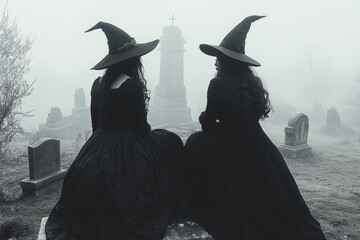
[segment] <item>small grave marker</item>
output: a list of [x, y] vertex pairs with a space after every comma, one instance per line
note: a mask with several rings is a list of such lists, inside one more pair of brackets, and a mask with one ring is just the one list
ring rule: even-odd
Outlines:
[[28, 146], [29, 170], [29, 178], [22, 180], [20, 183], [24, 195], [36, 195], [44, 190], [49, 188], [50, 186], [61, 187], [63, 179], [67, 171], [60, 169], [60, 141], [55, 139], [47, 138], [43, 138], [34, 144]]
[[295, 113], [289, 118], [287, 127], [285, 127], [285, 144], [278, 147], [281, 153], [284, 157], [294, 158], [298, 158], [306, 156], [311, 154], [312, 149], [307, 143], [308, 138], [309, 122], [308, 118], [304, 113]]

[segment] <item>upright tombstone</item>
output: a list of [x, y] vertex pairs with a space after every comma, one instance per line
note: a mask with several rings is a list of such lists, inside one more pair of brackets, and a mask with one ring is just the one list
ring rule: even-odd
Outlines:
[[60, 141], [55, 139], [47, 138], [43, 138], [34, 144], [28, 146], [29, 174], [29, 178], [21, 180], [20, 184], [22, 188], [23, 194], [28, 195], [36, 195], [51, 187], [61, 187], [63, 179], [67, 171], [60, 169]]
[[296, 112], [289, 118], [287, 127], [285, 127], [285, 144], [278, 147], [281, 153], [284, 157], [293, 158], [300, 158], [311, 154], [312, 149], [307, 143], [308, 138], [309, 122], [308, 118], [305, 114]]
[[341, 123], [340, 116], [338, 112], [334, 106], [332, 106], [327, 110], [327, 114], [326, 125], [328, 127], [340, 127]]
[[192, 121], [191, 116], [191, 109], [187, 106], [186, 89], [184, 85], [184, 45], [185, 41], [181, 34], [181, 30], [172, 24], [164, 28], [160, 43], [161, 60], [160, 67], [160, 77], [159, 84], [156, 86], [150, 107], [148, 117], [150, 124], [154, 125], [171, 124], [176, 124], [190, 122]]

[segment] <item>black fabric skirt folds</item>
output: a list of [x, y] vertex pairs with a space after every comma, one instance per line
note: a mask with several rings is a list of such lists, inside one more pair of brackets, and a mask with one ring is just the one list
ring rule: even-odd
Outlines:
[[190, 136], [185, 145], [186, 173], [186, 195], [190, 202], [190, 212], [194, 218], [200, 222], [208, 232], [214, 235], [216, 239], [257, 240], [269, 239], [286, 240], [321, 240], [325, 239], [319, 224], [312, 216], [281, 154], [264, 132], [258, 123], [249, 123], [248, 125], [230, 126], [218, 126], [211, 130], [197, 132]]
[[173, 133], [166, 130], [154, 130], [144, 137], [138, 135], [130, 129], [100, 129], [96, 130], [81, 150], [68, 171], [64, 181], [60, 199], [51, 212], [46, 225], [46, 233], [48, 240], [55, 239], [162, 239], [166, 231], [166, 227], [172, 215], [179, 192], [182, 146], [181, 139]]

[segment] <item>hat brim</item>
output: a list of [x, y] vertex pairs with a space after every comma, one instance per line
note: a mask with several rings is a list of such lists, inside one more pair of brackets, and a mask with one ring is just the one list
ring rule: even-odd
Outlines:
[[159, 40], [158, 39], [154, 40], [154, 41], [146, 43], [139, 43], [134, 47], [128, 49], [120, 53], [116, 54], [110, 54], [106, 55], [103, 59], [92, 68], [90, 69], [99, 70], [107, 68], [112, 65], [117, 63], [128, 59], [133, 57], [145, 55], [155, 49], [159, 42]]
[[240, 61], [250, 66], [256, 66], [254, 67], [261, 66], [261, 64], [260, 63], [246, 55], [235, 51], [233, 51], [221, 46], [211, 45], [205, 44], [201, 44], [199, 47], [202, 52], [208, 55], [212, 56], [216, 56], [218, 51], [233, 59]]

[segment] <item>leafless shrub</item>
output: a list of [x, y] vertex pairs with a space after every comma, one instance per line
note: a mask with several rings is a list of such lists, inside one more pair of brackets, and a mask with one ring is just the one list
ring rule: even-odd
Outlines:
[[33, 91], [33, 82], [29, 83], [24, 79], [24, 75], [30, 70], [30, 59], [29, 52], [32, 46], [32, 41], [29, 36], [22, 35], [17, 26], [16, 22], [10, 23], [8, 12], [5, 7], [0, 18], [0, 164], [6, 154], [9, 145], [17, 134], [22, 133], [24, 130], [21, 125], [21, 121], [26, 117], [31, 116], [31, 111], [24, 111], [20, 108], [24, 97], [29, 96]]

